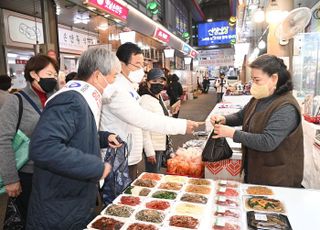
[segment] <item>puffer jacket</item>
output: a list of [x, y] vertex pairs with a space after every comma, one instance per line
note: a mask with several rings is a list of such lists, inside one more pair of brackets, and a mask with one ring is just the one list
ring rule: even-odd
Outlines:
[[142, 160], [143, 138], [142, 130], [146, 130], [166, 134], [176, 135], [177, 134], [185, 134], [187, 125], [187, 121], [184, 119], [177, 119], [168, 117], [151, 112], [142, 108], [139, 103], [140, 97], [129, 80], [123, 75], [119, 73], [114, 83], [109, 86], [113, 88], [113, 93], [111, 97], [103, 100], [103, 104], [100, 125], [100, 130], [105, 130], [112, 133], [116, 133], [125, 141], [127, 141], [129, 148], [129, 165], [133, 165], [138, 163]]
[[[162, 151], [166, 150], [166, 135], [161, 133], [145, 131], [144, 129], [143, 134], [143, 147], [146, 154], [146, 156], [151, 156], [155, 155], [155, 151]], [[145, 109], [163, 116], [165, 116], [162, 106], [160, 104], [158, 99], [148, 94], [143, 94], [145, 95], [141, 96], [140, 105]]]

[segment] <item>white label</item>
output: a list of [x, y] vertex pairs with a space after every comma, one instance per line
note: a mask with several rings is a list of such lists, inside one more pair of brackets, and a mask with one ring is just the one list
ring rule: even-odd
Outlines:
[[256, 213], [255, 216], [255, 220], [263, 221], [267, 221], [268, 219], [267, 220], [267, 215], [263, 214], [260, 214]]
[[222, 185], [227, 185], [227, 181], [225, 180], [220, 180], [219, 184]]
[[226, 192], [226, 187], [220, 187], [219, 190], [219, 192], [224, 193]]
[[226, 201], [226, 197], [222, 196], [219, 196], [218, 199], [218, 201], [225, 202]]
[[216, 221], [215, 225], [218, 226], [223, 226], [224, 228], [225, 224], [225, 220], [223, 219], [216, 219]]
[[217, 208], [217, 212], [220, 213], [225, 213], [226, 209], [225, 207], [218, 206]]

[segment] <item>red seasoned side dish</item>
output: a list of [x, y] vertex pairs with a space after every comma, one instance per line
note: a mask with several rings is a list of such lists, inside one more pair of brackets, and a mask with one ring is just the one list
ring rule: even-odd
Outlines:
[[101, 217], [92, 224], [92, 228], [98, 229], [101, 230], [118, 230], [122, 227], [124, 223], [119, 221], [112, 218], [105, 217]]
[[127, 196], [122, 196], [120, 199], [120, 203], [126, 205], [135, 206], [140, 204], [141, 202], [140, 203], [140, 199], [139, 197]]
[[164, 210], [170, 207], [170, 206], [169, 202], [165, 201], [156, 200], [148, 202], [147, 201], [146, 206], [147, 208], [159, 210]]
[[224, 210], [226, 211], [222, 213], [220, 212], [215, 212], [215, 214], [213, 215], [220, 217], [228, 217], [239, 218], [239, 214], [233, 211], [229, 210]]
[[128, 228], [127, 230], [156, 230], [158, 229], [154, 226], [149, 224], [135, 223], [133, 224], [131, 224]]
[[199, 224], [199, 223], [198, 219], [194, 218], [190, 216], [187, 216], [175, 215], [171, 217], [170, 218], [170, 226], [182, 227], [185, 228], [196, 229]]

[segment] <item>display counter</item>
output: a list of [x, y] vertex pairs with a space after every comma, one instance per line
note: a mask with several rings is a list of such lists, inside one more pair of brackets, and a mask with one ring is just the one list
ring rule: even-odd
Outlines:
[[[145, 229], [154, 230], [159, 229], [163, 230], [194, 229], [206, 230], [215, 229], [241, 230], [248, 229], [248, 224], [258, 224], [272, 226], [288, 226], [282, 229], [304, 230], [309, 229], [320, 229], [319, 209], [320, 205], [320, 190], [294, 189], [280, 187], [258, 186], [231, 181], [204, 179], [149, 173], [143, 173], [119, 196], [109, 205], [88, 225], [88, 229]], [[278, 229], [272, 227], [268, 229]]]

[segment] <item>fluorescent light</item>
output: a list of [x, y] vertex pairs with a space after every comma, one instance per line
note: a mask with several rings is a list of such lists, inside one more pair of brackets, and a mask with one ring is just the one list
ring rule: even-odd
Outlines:
[[96, 8], [91, 6], [88, 6], [87, 8], [92, 11], [96, 10]]
[[206, 20], [208, 21], [206, 22], [210, 22], [214, 21], [210, 18]]
[[261, 50], [265, 49], [266, 47], [266, 42], [263, 40], [261, 40], [258, 44], [258, 48]]
[[131, 31], [127, 32], [123, 32], [119, 33], [120, 39], [120, 43], [123, 44], [127, 42], [130, 42], [135, 43], [136, 41], [136, 32], [134, 31]]
[[100, 24], [97, 28], [100, 30], [106, 31], [104, 30], [108, 29], [108, 24], [106, 23], [102, 23], [104, 24]]
[[7, 53], [7, 57], [12, 58], [16, 58], [18, 55], [14, 53]]
[[173, 58], [174, 56], [174, 54], [175, 50], [170, 48], [166, 48], [168, 49], [164, 49], [164, 54], [165, 58]]
[[191, 64], [192, 58], [190, 57], [184, 57], [184, 61], [186, 65], [190, 65]]
[[265, 20], [265, 16], [264, 11], [260, 8], [255, 11], [253, 16], [254, 22], [259, 23], [263, 22]]

